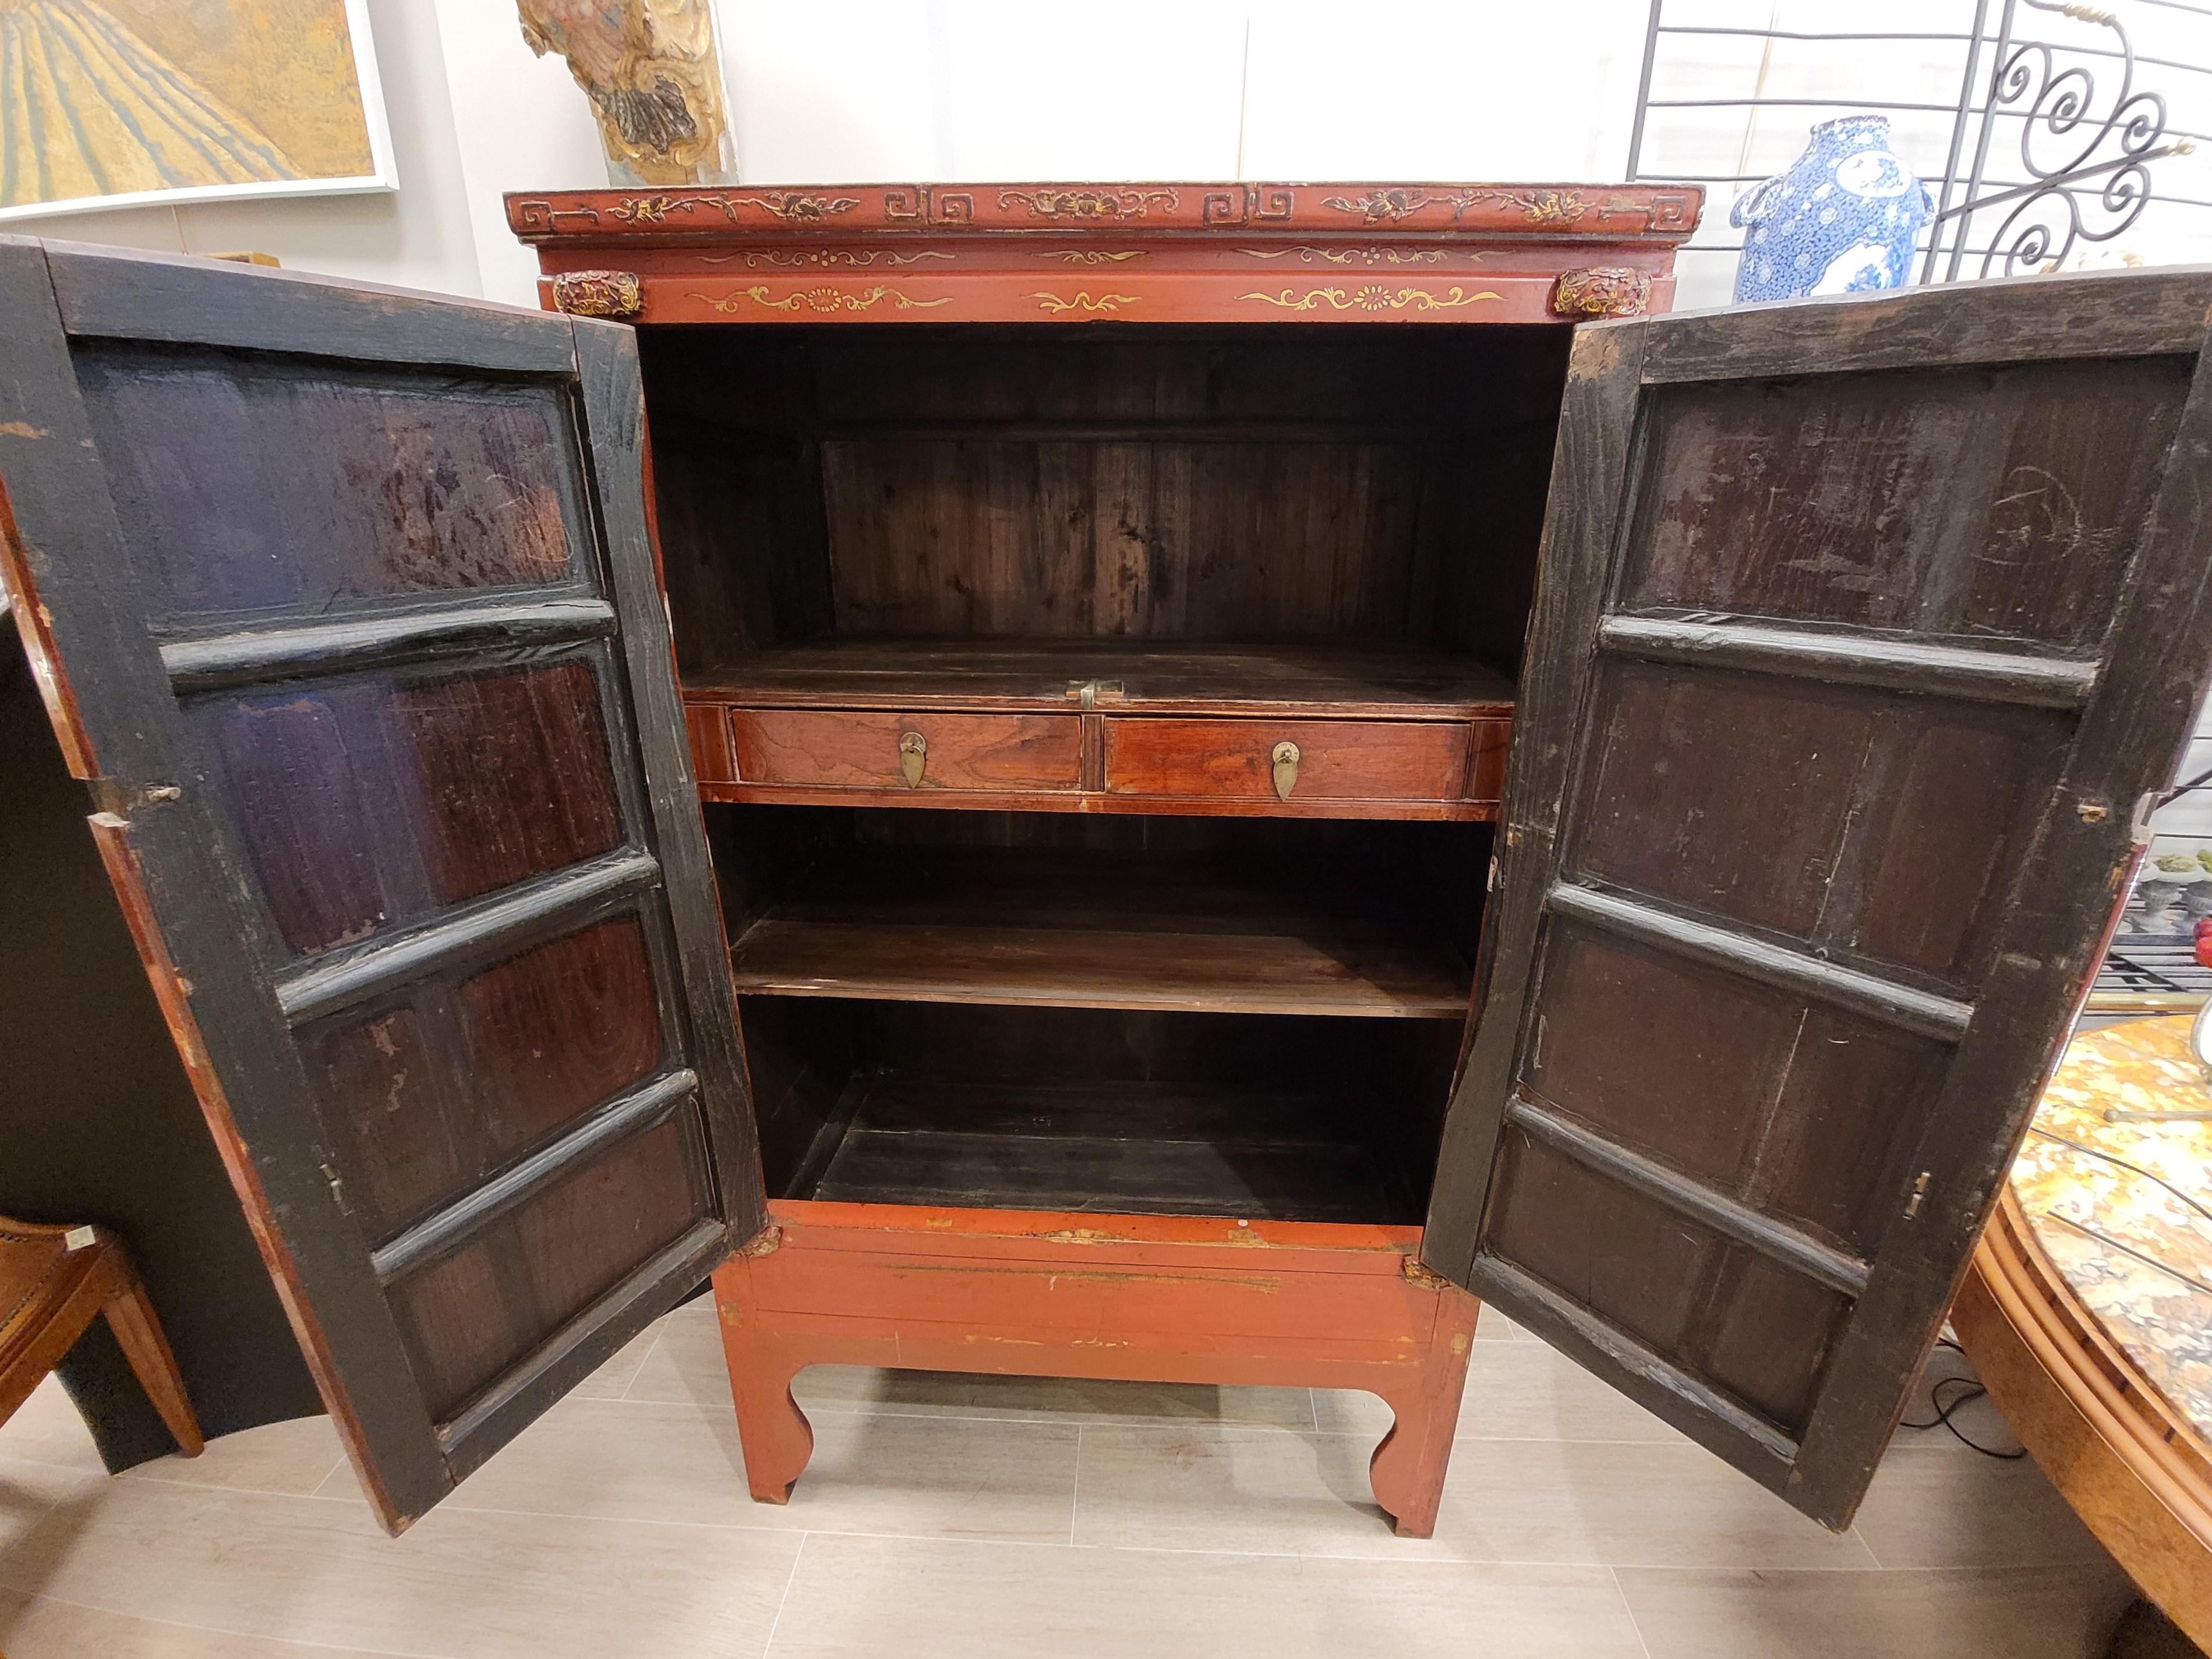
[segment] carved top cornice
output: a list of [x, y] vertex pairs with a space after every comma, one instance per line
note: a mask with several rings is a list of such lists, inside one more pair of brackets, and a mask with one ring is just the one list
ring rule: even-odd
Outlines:
[[1696, 185], [1589, 185], [1335, 183], [1012, 183], [1001, 184], [733, 186], [509, 192], [505, 198], [510, 226], [522, 241], [540, 246], [599, 244], [768, 243], [927, 234], [934, 240], [1036, 233], [1059, 239], [1220, 236], [1241, 240], [1358, 236], [1431, 243], [1522, 238], [1676, 246], [1694, 231], [1704, 194]]

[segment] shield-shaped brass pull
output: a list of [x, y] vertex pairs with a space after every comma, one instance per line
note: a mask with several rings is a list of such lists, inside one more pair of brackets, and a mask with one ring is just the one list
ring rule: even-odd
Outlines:
[[1273, 787], [1279, 799], [1287, 801], [1296, 784], [1301, 757], [1299, 747], [1293, 742], [1286, 740], [1276, 744], [1272, 753], [1272, 770]]
[[909, 731], [902, 734], [898, 745], [901, 769], [908, 787], [920, 787], [926, 762], [927, 744], [925, 736], [918, 732]]

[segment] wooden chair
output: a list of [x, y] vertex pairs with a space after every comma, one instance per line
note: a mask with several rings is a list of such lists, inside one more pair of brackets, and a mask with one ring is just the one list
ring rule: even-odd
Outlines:
[[66, 1353], [95, 1316], [103, 1313], [138, 1380], [185, 1455], [198, 1455], [204, 1443], [175, 1362], [141, 1283], [114, 1236], [101, 1227], [46, 1226], [0, 1218], [0, 1423], [4, 1423]]

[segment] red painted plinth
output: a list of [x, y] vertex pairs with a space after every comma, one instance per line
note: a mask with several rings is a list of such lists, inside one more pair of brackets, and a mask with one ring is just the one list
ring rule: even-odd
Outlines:
[[1127, 1380], [1366, 1389], [1387, 1401], [1396, 1419], [1370, 1462], [1374, 1496], [1402, 1535], [1425, 1537], [1433, 1530], [1480, 1304], [1416, 1267], [1419, 1228], [777, 1201], [760, 1252], [731, 1259], [713, 1280], [751, 1492], [760, 1502], [785, 1503], [811, 1455], [812, 1431], [789, 1391], [796, 1373], [813, 1364]]

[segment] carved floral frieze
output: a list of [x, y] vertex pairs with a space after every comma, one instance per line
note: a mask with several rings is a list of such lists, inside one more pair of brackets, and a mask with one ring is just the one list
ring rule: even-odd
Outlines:
[[1104, 292], [1094, 297], [1087, 290], [1079, 290], [1072, 296], [1062, 296], [1048, 292], [1036, 292], [1025, 296], [1038, 301], [1040, 309], [1056, 314], [1079, 311], [1095, 314], [1111, 313], [1124, 307], [1138, 304], [1138, 296]]
[[1172, 212], [1180, 205], [1178, 193], [1172, 190], [1105, 189], [1000, 191], [997, 204], [1002, 210], [1018, 204], [1026, 208], [1030, 216], [1054, 220], [1064, 218], [1093, 221], [1143, 220], [1155, 205]]
[[1461, 284], [1439, 292], [1424, 289], [1371, 284], [1351, 289], [1335, 287], [1310, 289], [1301, 294], [1289, 287], [1274, 295], [1257, 291], [1239, 295], [1240, 300], [1261, 302], [1289, 311], [1305, 312], [1325, 308], [1339, 311], [1390, 312], [1407, 310], [1426, 312], [1462, 307], [1502, 300], [1501, 295], [1487, 289], [1470, 293]]
[[671, 214], [690, 215], [702, 208], [718, 210], [727, 222], [738, 222], [740, 208], [755, 207], [785, 223], [814, 222], [849, 212], [861, 204], [856, 197], [833, 197], [795, 191], [770, 191], [748, 195], [717, 192], [685, 195], [659, 194], [625, 198], [609, 210], [611, 218], [626, 224], [659, 225], [666, 222]]
[[866, 312], [883, 302], [893, 310], [927, 309], [951, 304], [950, 296], [922, 301], [888, 285], [878, 284], [861, 290], [847, 290], [824, 285], [799, 290], [775, 298], [766, 285], [756, 285], [719, 297], [695, 291], [690, 296], [723, 313], [734, 314], [743, 310], [747, 303], [779, 312], [810, 311], [821, 313]]
[[[1405, 248], [1377, 246], [1334, 248], [1300, 245], [1279, 249], [1241, 248], [1237, 252], [1250, 258], [1270, 261], [1294, 256], [1300, 264], [1310, 264], [1318, 260], [1339, 265], [1436, 264], [1448, 258], [1448, 250], [1435, 248]], [[1480, 252], [1462, 256], [1476, 263], [1485, 256]]]

